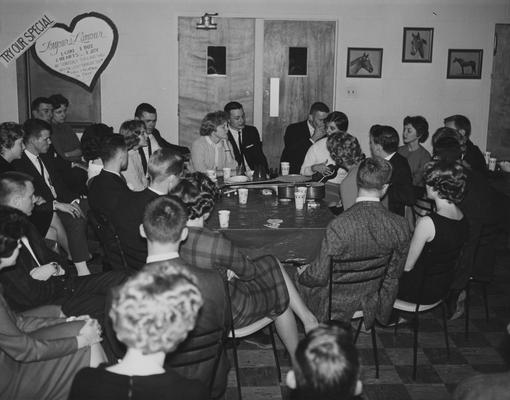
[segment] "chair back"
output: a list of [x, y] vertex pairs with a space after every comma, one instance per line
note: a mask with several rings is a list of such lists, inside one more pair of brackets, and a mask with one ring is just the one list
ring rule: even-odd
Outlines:
[[[381, 281], [384, 276], [391, 255], [379, 255], [374, 257], [345, 259], [340, 256], [330, 256], [329, 277], [328, 304], [328, 319], [332, 320], [332, 308], [333, 286], [338, 285], [346, 285], [367, 283], [373, 281]], [[335, 269], [335, 265], [342, 265], [342, 269]]]
[[430, 214], [435, 211], [435, 205], [434, 201], [431, 200], [426, 198], [418, 198], [415, 204], [411, 207], [413, 214], [415, 222], [418, 218], [426, 216]]
[[129, 269], [118, 235], [114, 226], [104, 214], [89, 210], [88, 215], [88, 220], [93, 229], [95, 234], [99, 241], [103, 250], [107, 263], [112, 270], [117, 270], [128, 271]]

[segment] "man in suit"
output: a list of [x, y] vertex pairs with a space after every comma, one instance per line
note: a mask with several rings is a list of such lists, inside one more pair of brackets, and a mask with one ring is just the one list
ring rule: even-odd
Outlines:
[[472, 169], [481, 173], [486, 174], [488, 171], [484, 156], [478, 146], [477, 146], [470, 140], [471, 130], [471, 124], [469, 119], [462, 115], [453, 115], [444, 119], [444, 126], [450, 128], [457, 130], [465, 139], [465, 152], [463, 157], [463, 161], [467, 162]]
[[148, 164], [148, 172], [150, 179], [150, 186], [141, 192], [131, 192], [122, 198], [113, 214], [112, 222], [116, 229], [128, 265], [133, 271], [137, 271], [141, 269], [145, 263], [147, 256], [147, 243], [146, 239], [140, 236], [139, 227], [143, 220], [143, 214], [146, 206], [150, 201], [168, 193], [170, 189], [178, 183], [184, 168], [184, 158], [178, 153], [168, 148], [162, 148], [154, 152], [150, 158]]
[[[67, 316], [89, 315], [98, 320], [107, 330], [106, 317], [106, 298], [111, 288], [122, 283], [126, 278], [124, 274], [117, 272], [110, 272], [85, 276], [77, 276], [73, 274], [67, 261], [47, 247], [42, 237], [37, 231], [33, 225], [29, 224], [27, 236], [21, 239], [21, 248], [14, 268], [3, 270], [0, 274], [0, 281], [3, 286], [4, 296], [13, 310], [20, 312], [44, 305], [61, 305], [63, 313]], [[0, 204], [17, 209], [29, 216], [34, 208], [34, 179], [29, 175], [18, 172], [7, 172], [0, 175]]]
[[[172, 367], [174, 365], [195, 359], [201, 360], [201, 352], [199, 343], [211, 335], [210, 331], [219, 331], [211, 336], [221, 338], [222, 331], [229, 328], [229, 313], [222, 279], [218, 272], [185, 264], [178, 254], [180, 243], [187, 238], [188, 230], [186, 226], [188, 214], [183, 204], [176, 198], [169, 196], [162, 196], [148, 203], [144, 213], [143, 224], [140, 228], [141, 235], [146, 237], [148, 246], [147, 268], [157, 268], [163, 272], [167, 264], [181, 266], [197, 277], [197, 285], [203, 297], [203, 306], [197, 319], [195, 328], [181, 345], [177, 351], [167, 356], [165, 364], [184, 376], [204, 381], [204, 383], [209, 384], [209, 380], [214, 378], [212, 374], [215, 360], [210, 360], [182, 367]], [[212, 393], [213, 399], [218, 397], [226, 390], [226, 382], [228, 367], [224, 352], [220, 360]], [[186, 350], [196, 346], [200, 348], [193, 353], [187, 353]]]
[[289, 172], [292, 174], [299, 174], [302, 165], [307, 152], [310, 146], [325, 136], [326, 133], [324, 121], [329, 112], [328, 106], [321, 102], [316, 102], [311, 106], [307, 120], [289, 125], [286, 129], [284, 136], [284, 149], [281, 158], [281, 162], [290, 162], [290, 168]]
[[[298, 269], [299, 290], [312, 311], [322, 321], [327, 319], [327, 307], [330, 258], [333, 256], [346, 262], [334, 265], [337, 270], [350, 271], [346, 276], [346, 284], [340, 290], [333, 293], [333, 315], [340, 320], [350, 321], [354, 311], [363, 310], [366, 328], [370, 328], [376, 319], [382, 323], [387, 323], [398, 291], [398, 280], [403, 271], [411, 236], [407, 221], [402, 217], [387, 210], [380, 202], [388, 189], [392, 171], [391, 163], [379, 158], [368, 158], [361, 163], [357, 174], [358, 196], [354, 205], [331, 222], [327, 228], [318, 256], [313, 262]], [[382, 278], [375, 279], [379, 273], [373, 269], [375, 263], [388, 258]], [[369, 280], [365, 282], [347, 284], [358, 280]]]
[[373, 156], [383, 158], [391, 163], [393, 169], [387, 199], [382, 200], [387, 203], [389, 211], [405, 216], [405, 206], [411, 206], [415, 204], [416, 200], [414, 189], [412, 183], [412, 174], [407, 159], [398, 153], [399, 136], [396, 130], [392, 126], [378, 125], [373, 125], [370, 130], [370, 148]]
[[230, 102], [225, 105], [224, 110], [227, 113], [229, 130], [227, 131], [228, 139], [231, 144], [234, 151], [234, 155], [237, 162], [240, 167], [245, 170], [260, 171], [261, 175], [265, 175], [268, 170], [268, 163], [262, 149], [262, 144], [259, 133], [256, 127], [245, 124], [245, 115], [242, 104], [235, 102]]
[[147, 131], [148, 145], [143, 148], [147, 161], [153, 152], [160, 148], [169, 148], [181, 154], [188, 160], [190, 156], [190, 152], [189, 148], [172, 144], [163, 139], [159, 131], [155, 128], [157, 120], [157, 111], [151, 104], [145, 103], [141, 103], [136, 107], [135, 114], [135, 119], [141, 120], [145, 123]]
[[124, 137], [118, 134], [107, 135], [100, 150], [100, 157], [103, 163], [103, 168], [100, 173], [91, 180], [88, 197], [90, 208], [96, 213], [102, 214], [111, 221], [115, 211], [121, 199], [130, 194], [131, 192], [127, 185], [125, 180], [121, 175], [121, 171], [126, 170], [128, 163], [128, 153]]
[[87, 266], [87, 261], [90, 257], [87, 241], [87, 227], [84, 212], [88, 207], [87, 202], [80, 198], [79, 193], [74, 193], [67, 188], [55, 165], [55, 161], [48, 153], [51, 142], [50, 136], [51, 130], [51, 124], [39, 119], [28, 119], [24, 125], [25, 136], [24, 141], [26, 149], [22, 155], [21, 159], [13, 161], [13, 167], [18, 171], [32, 176], [36, 195], [44, 199], [46, 203], [38, 207], [41, 213], [45, 213], [52, 208], [57, 214], [61, 220], [67, 234], [70, 254], [80, 276], [90, 273]]

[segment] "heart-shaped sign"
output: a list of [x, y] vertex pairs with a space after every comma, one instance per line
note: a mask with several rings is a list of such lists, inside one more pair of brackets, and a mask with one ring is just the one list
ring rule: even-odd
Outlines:
[[57, 23], [38, 39], [33, 48], [33, 56], [41, 66], [50, 72], [79, 85], [91, 92], [100, 75], [107, 66], [114, 54], [118, 43], [118, 33], [117, 29], [111, 20], [102, 14], [92, 12], [77, 16], [72, 21], [70, 27], [63, 24]]

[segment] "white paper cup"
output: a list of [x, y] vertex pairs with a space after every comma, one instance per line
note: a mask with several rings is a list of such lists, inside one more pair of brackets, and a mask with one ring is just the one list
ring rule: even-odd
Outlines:
[[223, 168], [223, 176], [224, 180], [228, 180], [231, 176], [231, 169], [232, 168], [227, 167]]
[[229, 224], [229, 220], [230, 212], [229, 210], [220, 210], [218, 211], [219, 217], [219, 221], [221, 229], [222, 228], [228, 228]]
[[295, 192], [298, 192], [304, 194], [305, 198], [306, 201], [307, 187], [303, 186], [300, 186], [295, 188]]
[[207, 176], [214, 182], [216, 182], [217, 181], [216, 170], [212, 169], [206, 171]]
[[490, 172], [491, 171], [495, 171], [496, 164], [497, 162], [497, 158], [494, 157], [490, 157], [489, 160], [489, 164], [488, 164]]
[[290, 174], [289, 173], [290, 167], [290, 163], [288, 162], [281, 162], [281, 172], [282, 176]]
[[305, 202], [306, 198], [306, 193], [301, 193], [303, 192], [296, 191], [295, 194], [295, 206], [297, 210], [302, 210], [304, 207]]
[[239, 190], [238, 188], [239, 204], [247, 204], [248, 196], [248, 189], [246, 188], [240, 188]]
[[489, 162], [489, 161], [491, 157], [491, 153], [490, 151], [486, 151], [484, 157], [485, 157], [485, 161], [488, 166]]

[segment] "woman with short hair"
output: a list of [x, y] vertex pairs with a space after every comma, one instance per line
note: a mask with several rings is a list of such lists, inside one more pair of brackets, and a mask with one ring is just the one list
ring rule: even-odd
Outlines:
[[224, 168], [230, 168], [235, 171], [238, 165], [235, 159], [232, 147], [228, 139], [227, 114], [221, 110], [207, 114], [202, 120], [199, 132], [201, 136], [193, 142], [191, 152], [191, 158], [190, 169], [193, 171], [205, 172], [208, 170], [216, 170], [220, 171]]
[[195, 277], [183, 268], [176, 266], [169, 262], [158, 267], [146, 267], [127, 281], [114, 292], [110, 315], [117, 338], [127, 346], [127, 353], [118, 364], [104, 368], [85, 368], [77, 374], [73, 383], [69, 400], [120, 399], [208, 399], [207, 389], [200, 381], [182, 377], [174, 371], [164, 369], [165, 355], [174, 351], [195, 326], [197, 316], [203, 302]]
[[[134, 119], [123, 122], [120, 128], [120, 134], [125, 138], [129, 159], [127, 169], [121, 173], [124, 177], [129, 188], [133, 191], [141, 191], [145, 189], [148, 184], [143, 162], [139, 150], [146, 146], [148, 139], [145, 123], [141, 120]], [[145, 159], [145, 168], [147, 168], [148, 159]]]
[[0, 125], [0, 173], [15, 170], [11, 165], [11, 162], [16, 159], [20, 159], [25, 148], [23, 141], [24, 132], [22, 126], [14, 122], [5, 122]]

